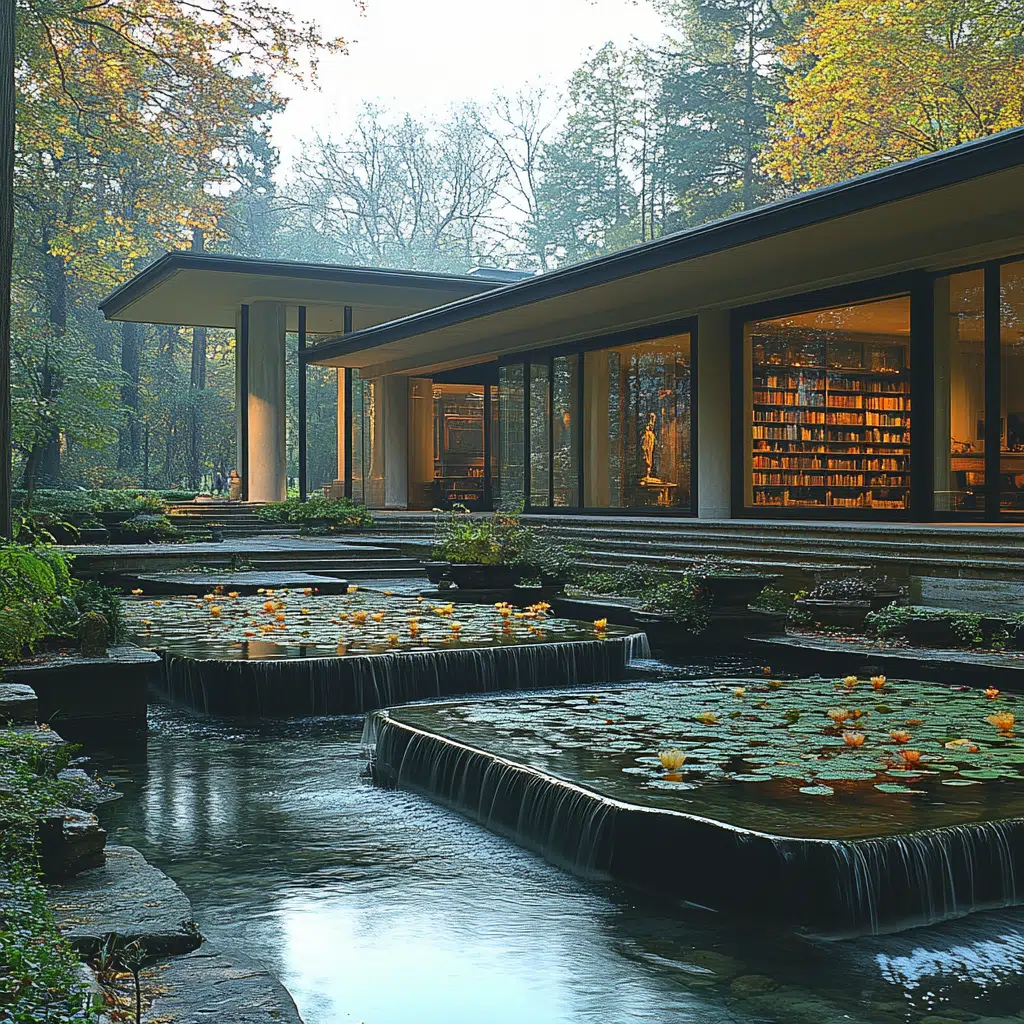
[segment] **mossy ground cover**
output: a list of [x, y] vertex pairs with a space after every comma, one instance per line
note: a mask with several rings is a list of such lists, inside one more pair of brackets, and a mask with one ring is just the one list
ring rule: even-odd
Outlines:
[[39, 879], [34, 843], [36, 821], [46, 810], [75, 801], [76, 787], [57, 778], [57, 773], [66, 765], [70, 749], [29, 733], [6, 730], [0, 732], [0, 1019], [17, 1024], [95, 1021], [90, 997], [78, 974], [79, 960], [57, 930], [47, 905], [45, 892]]
[[226, 659], [241, 658], [323, 657], [372, 654], [390, 651], [423, 651], [579, 640], [619, 639], [630, 631], [598, 623], [581, 623], [552, 617], [545, 603], [528, 606], [460, 604], [419, 599], [405, 595], [355, 589], [343, 595], [319, 595], [311, 589], [267, 589], [249, 597], [222, 589], [189, 597], [148, 599], [141, 593], [126, 603], [127, 624], [141, 645], [178, 654]]
[[398, 709], [393, 717], [555, 775], [623, 801], [703, 815], [738, 826], [776, 834], [814, 838], [851, 838], [903, 833], [926, 828], [1024, 815], [1024, 704], [1018, 729], [1014, 712], [1019, 703], [1010, 695], [927, 683], [850, 677], [846, 680], [746, 678], [650, 683], [590, 692], [455, 702]]

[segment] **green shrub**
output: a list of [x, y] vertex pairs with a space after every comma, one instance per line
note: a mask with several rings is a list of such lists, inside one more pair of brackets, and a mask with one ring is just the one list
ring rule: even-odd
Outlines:
[[435, 523], [435, 535], [432, 548], [434, 559], [456, 563], [482, 565], [527, 565], [530, 552], [536, 551], [537, 539], [533, 529], [523, 524], [518, 511], [499, 511], [490, 516], [474, 516], [466, 506], [455, 504], [449, 512], [440, 513]]
[[133, 516], [119, 524], [118, 528], [121, 533], [140, 540], [148, 541], [171, 540], [179, 537], [180, 533], [173, 525], [168, 517], [164, 514], [144, 513]]
[[907, 637], [910, 623], [929, 622], [946, 622], [954, 637], [965, 646], [980, 646], [984, 640], [981, 615], [967, 612], [918, 606], [900, 606], [894, 603], [882, 609], [869, 613], [865, 620], [866, 627], [880, 637]]
[[790, 613], [793, 609], [793, 595], [773, 586], [765, 586], [750, 606], [756, 610], [780, 613]]
[[125, 640], [126, 630], [123, 614], [123, 603], [121, 595], [117, 589], [105, 586], [97, 581], [84, 582], [75, 580], [72, 591], [72, 599], [77, 613], [81, 615], [91, 612], [101, 612], [107, 620], [111, 642], [117, 643]]
[[364, 528], [373, 525], [373, 518], [364, 505], [358, 504], [346, 498], [331, 499], [321, 496], [313, 496], [303, 502], [296, 498], [289, 498], [282, 502], [269, 503], [256, 509], [255, 515], [266, 522], [295, 524], [304, 529], [322, 528], [331, 532]]
[[0, 908], [0, 1019], [17, 1024], [92, 1022], [97, 1019], [89, 995], [78, 974], [79, 961], [55, 925], [38, 874], [35, 838], [37, 820], [51, 809], [76, 802], [77, 787], [56, 777], [67, 765], [74, 748], [47, 742], [33, 735], [4, 730], [0, 732], [0, 819], [5, 825], [0, 831]]
[[166, 503], [155, 493], [130, 490], [108, 490], [98, 489], [89, 492], [92, 504], [92, 510], [96, 512], [126, 512], [162, 514], [166, 509]]
[[701, 579], [689, 576], [677, 576], [666, 578], [656, 584], [647, 595], [641, 608], [645, 611], [669, 615], [673, 621], [679, 624], [695, 635], [702, 633], [708, 625], [711, 601], [707, 591], [702, 585]]

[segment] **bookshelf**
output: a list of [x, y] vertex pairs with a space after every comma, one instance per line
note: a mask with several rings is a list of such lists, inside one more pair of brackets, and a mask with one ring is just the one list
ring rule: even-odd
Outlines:
[[751, 337], [751, 500], [754, 507], [854, 508], [891, 510], [908, 508], [910, 488], [910, 421], [911, 404], [907, 341], [873, 336], [868, 341], [846, 337], [803, 340], [755, 333]]

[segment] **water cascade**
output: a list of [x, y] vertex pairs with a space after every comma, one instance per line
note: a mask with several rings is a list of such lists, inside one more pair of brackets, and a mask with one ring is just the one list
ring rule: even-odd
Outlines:
[[249, 717], [288, 717], [298, 715], [357, 715], [376, 709], [422, 699], [477, 693], [580, 686], [621, 679], [632, 661], [651, 656], [645, 633], [603, 639], [409, 652], [267, 660], [201, 659], [164, 653], [163, 687], [171, 699], [209, 714]]
[[834, 840], [781, 837], [744, 829], [697, 815], [616, 800], [522, 764], [399, 721], [402, 712], [379, 711], [368, 716], [363, 736], [377, 783], [416, 791], [582, 875], [610, 878], [713, 909], [831, 936], [876, 933], [962, 916], [974, 911], [1020, 904], [1017, 879], [1024, 875], [1024, 818], [960, 825], [870, 839]]

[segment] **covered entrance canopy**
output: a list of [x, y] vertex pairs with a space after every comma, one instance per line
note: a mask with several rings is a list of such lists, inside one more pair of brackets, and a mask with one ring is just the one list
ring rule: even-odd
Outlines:
[[[245, 496], [252, 500], [281, 500], [286, 492], [285, 445], [286, 439], [285, 332], [298, 332], [300, 350], [306, 347], [308, 335], [331, 335], [365, 329], [499, 288], [508, 281], [506, 276], [484, 270], [465, 275], [457, 275], [269, 260], [181, 251], [167, 253], [104, 299], [99, 306], [107, 320], [200, 327], [227, 328], [236, 330], [236, 404], [238, 460]], [[300, 408], [300, 459], [305, 457], [305, 418]], [[304, 404], [304, 387], [300, 393], [300, 407]], [[341, 384], [338, 399], [345, 401]]]

